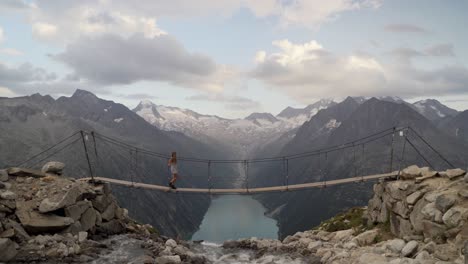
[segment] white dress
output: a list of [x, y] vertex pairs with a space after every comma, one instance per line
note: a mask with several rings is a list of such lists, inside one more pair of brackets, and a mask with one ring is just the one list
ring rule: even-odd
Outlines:
[[177, 168], [177, 164], [175, 163], [171, 163], [170, 169], [172, 174], [177, 174], [178, 172]]

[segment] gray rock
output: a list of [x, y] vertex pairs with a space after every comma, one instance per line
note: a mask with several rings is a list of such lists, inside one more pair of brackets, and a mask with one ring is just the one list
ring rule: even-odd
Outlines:
[[98, 232], [101, 232], [109, 235], [113, 235], [123, 233], [121, 232], [125, 231], [125, 225], [121, 222], [118, 220], [114, 219], [109, 222], [105, 222], [101, 223], [101, 225], [97, 227]]
[[74, 184], [69, 190], [64, 193], [59, 193], [51, 198], [47, 198], [42, 201], [39, 207], [39, 211], [42, 213], [45, 213], [54, 211], [71, 205], [76, 203], [78, 197], [82, 194], [80, 189], [78, 185]]
[[375, 243], [375, 239], [379, 233], [379, 230], [368, 230], [370, 231], [366, 231], [360, 234], [351, 240], [352, 241], [357, 242], [358, 245], [362, 247], [363, 246], [365, 246], [370, 245]]
[[92, 203], [90, 201], [84, 200], [86, 201], [80, 201], [75, 204], [69, 206], [65, 208], [65, 216], [70, 217], [76, 221], [80, 219], [83, 213], [88, 209], [92, 207]]
[[0, 170], [0, 180], [1, 182], [5, 182], [9, 180], [9, 176], [7, 171], [5, 170]]
[[421, 176], [422, 174], [421, 170], [418, 166], [414, 165], [412, 165], [402, 170], [400, 177], [404, 180], [409, 180], [414, 179]]
[[393, 213], [391, 214], [390, 215], [390, 226], [391, 232], [395, 235], [399, 237], [402, 237], [406, 235], [413, 234], [413, 228], [410, 221], [399, 216]]
[[82, 215], [80, 220], [82, 228], [81, 230], [83, 231], [87, 231], [91, 229], [95, 226], [97, 217], [96, 212], [94, 209], [95, 208], [88, 208]]
[[358, 264], [371, 264], [369, 263], [376, 264], [386, 264], [388, 263], [387, 258], [379, 254], [369, 253], [365, 253], [360, 256], [359, 257], [356, 262], [352, 262]]
[[30, 240], [31, 237], [29, 235], [20, 224], [10, 219], [8, 219], [4, 225], [5, 227], [6, 228], [15, 230], [15, 238], [20, 242], [24, 242]]
[[407, 204], [412, 205], [414, 205], [424, 194], [424, 193], [420, 191], [417, 191], [413, 193], [406, 198], [406, 200]]
[[309, 250], [314, 251], [315, 251], [323, 245], [323, 242], [319, 241], [313, 241], [312, 243], [311, 241], [307, 247]]
[[74, 219], [67, 217], [62, 217], [55, 215], [47, 215], [38, 213], [32, 209], [36, 206], [34, 201], [17, 201], [17, 208], [16, 212], [15, 212], [21, 223], [28, 233], [56, 232], [64, 229], [74, 223]]
[[455, 195], [443, 194], [439, 196], [438, 196], [435, 201], [435, 207], [443, 213], [445, 213], [448, 209], [454, 205], [457, 199], [457, 198]]
[[389, 241], [388, 241], [385, 246], [386, 248], [394, 253], [395, 253], [399, 254], [402, 250], [406, 244], [404, 240], [400, 239], [394, 239]]
[[61, 175], [65, 166], [65, 164], [61, 162], [53, 161], [49, 162], [48, 162], [42, 167], [41, 171], [44, 173], [50, 173], [58, 175]]
[[14, 192], [10, 191], [4, 191], [0, 193], [0, 198], [3, 199], [8, 200], [12, 200], [16, 199], [16, 194]]
[[[467, 189], [463, 189], [459, 191], [458, 194], [459, 196], [465, 198], [465, 199], [468, 198], [468, 191]], [[465, 177], [467, 177], [466, 175]]]
[[401, 255], [404, 257], [409, 257], [415, 254], [418, 248], [418, 242], [413, 240], [413, 241], [408, 242], [403, 249], [402, 248]]
[[182, 263], [180, 256], [176, 255], [177, 256], [165, 256], [157, 257], [155, 261], [155, 263], [162, 264], [177, 264]]
[[461, 207], [456, 207], [453, 207], [446, 212], [443, 216], [442, 221], [443, 219], [444, 224], [450, 228], [455, 227], [459, 225], [463, 219], [467, 219], [468, 213], [468, 209]]
[[46, 174], [40, 171], [30, 169], [13, 167], [8, 169], [7, 170], [8, 174], [12, 176], [26, 177], [30, 177], [41, 178], [46, 176]]
[[115, 200], [112, 195], [98, 195], [94, 200], [93, 198], [92, 203], [94, 207], [95, 208], [101, 213], [103, 213], [105, 209], [106, 210], [110, 203], [114, 202]]
[[447, 228], [443, 225], [438, 224], [431, 221], [425, 220], [423, 220], [423, 226], [424, 230], [423, 231], [424, 235], [426, 238], [430, 238], [437, 242], [442, 242], [446, 239], [445, 238], [444, 234]]
[[424, 217], [426, 219], [433, 221], [435, 221], [436, 215], [441, 214], [442, 214], [442, 212], [436, 208], [436, 207], [435, 203], [430, 203], [428, 204], [427, 204], [422, 208], [421, 213]]
[[172, 239], [168, 239], [165, 243], [165, 245], [170, 247], [173, 248], [177, 247], [177, 243], [176, 241]]
[[115, 203], [111, 203], [101, 214], [102, 219], [106, 221], [108, 221], [112, 220], [115, 216], [115, 214], [117, 206]]
[[9, 229], [8, 229], [0, 233], [0, 238], [11, 238], [15, 236], [15, 230], [11, 228]]
[[78, 239], [79, 243], [80, 243], [84, 242], [87, 238], [88, 236], [88, 232], [79, 232], [78, 235]]
[[458, 168], [456, 169], [450, 169], [445, 171], [445, 176], [452, 180], [456, 179], [458, 177], [464, 176], [466, 172], [463, 170]]
[[16, 256], [18, 252], [17, 249], [18, 245], [11, 240], [7, 238], [0, 238], [0, 262], [7, 262], [13, 260]]

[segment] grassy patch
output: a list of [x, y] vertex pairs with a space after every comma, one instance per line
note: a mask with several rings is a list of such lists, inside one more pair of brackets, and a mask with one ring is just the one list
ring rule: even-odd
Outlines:
[[147, 227], [147, 229], [150, 233], [151, 234], [155, 234], [159, 235], [159, 233], [157, 229], [153, 227]]
[[349, 210], [343, 213], [337, 215], [327, 220], [322, 222], [318, 227], [314, 228], [315, 229], [323, 230], [329, 232], [333, 232], [337, 231], [350, 229], [354, 229], [358, 232], [364, 232], [366, 224], [364, 221], [363, 215], [366, 209], [360, 207], [356, 207]]

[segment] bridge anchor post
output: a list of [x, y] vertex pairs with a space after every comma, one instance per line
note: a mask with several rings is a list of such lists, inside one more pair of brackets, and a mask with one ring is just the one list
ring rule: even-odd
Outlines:
[[80, 131], [82, 141], [84, 148], [85, 156], [87, 161], [89, 172], [91, 177], [91, 181], [94, 182], [94, 176], [91, 164], [87, 147], [86, 143], [85, 134], [83, 130]]

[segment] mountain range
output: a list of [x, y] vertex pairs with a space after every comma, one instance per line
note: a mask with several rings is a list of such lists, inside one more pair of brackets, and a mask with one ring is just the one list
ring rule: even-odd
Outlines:
[[[101, 99], [88, 91], [78, 90], [70, 97], [61, 97], [55, 100], [51, 97], [37, 94], [23, 97], [0, 99], [0, 149], [0, 168], [14, 166], [78, 130], [94, 131], [132, 144], [139, 147], [168, 154], [176, 149], [183, 156], [207, 157], [213, 155], [221, 157], [225, 154], [178, 132], [163, 131], [151, 125], [124, 105]], [[114, 192], [121, 203], [128, 207], [132, 216], [144, 223], [151, 223], [167, 235], [189, 238], [198, 227], [210, 203], [209, 197], [200, 196], [194, 199], [190, 196], [179, 196], [142, 190], [137, 191], [126, 188], [114, 188]], [[97, 148], [99, 159], [93, 159], [93, 167], [98, 175], [106, 175], [113, 178], [128, 179], [134, 177], [145, 182], [156, 182], [166, 185], [170, 176], [167, 170], [167, 160], [143, 155], [138, 156], [139, 162], [138, 172], [134, 170], [130, 153], [126, 150], [99, 140]], [[66, 163], [65, 174], [74, 175], [89, 176], [81, 140], [48, 159]], [[179, 167], [181, 171], [197, 175], [205, 174], [205, 168], [187, 165]], [[200, 186], [201, 181], [194, 177], [188, 177], [179, 183], [191, 186]], [[39, 164], [29, 163], [33, 168], [40, 168], [46, 161], [36, 160]], [[179, 219], [175, 223], [172, 219]]]
[[[303, 108], [287, 107], [275, 116], [270, 113], [253, 113], [242, 119], [228, 119], [213, 115], [203, 115], [188, 109], [159, 105], [147, 100], [141, 101], [133, 111], [139, 115], [151, 124], [162, 130], [169, 131], [177, 131], [209, 144], [223, 145], [227, 151], [234, 153], [236, 157], [243, 158], [250, 156], [258, 147], [280, 139], [286, 133], [293, 131], [301, 126], [322, 110], [332, 107], [342, 100], [322, 99]], [[377, 97], [378, 100], [408, 105], [431, 121], [436, 121], [457, 115], [458, 111], [450, 108], [433, 99], [419, 101], [412, 104], [394, 96]], [[361, 104], [370, 99], [365, 97], [352, 97], [356, 104]], [[339, 126], [339, 121], [327, 120], [329, 126]]]
[[[340, 144], [391, 127], [410, 126], [427, 139], [450, 160], [460, 166], [466, 159], [466, 145], [468, 141], [468, 111], [458, 112], [432, 99], [409, 103], [397, 97], [368, 98], [364, 97], [348, 97], [342, 100], [324, 99], [303, 108], [288, 107], [276, 115], [269, 113], [253, 113], [243, 119], [228, 119], [213, 115], [203, 115], [187, 109], [160, 105], [144, 100], [133, 110], [114, 102], [101, 99], [88, 91], [78, 90], [70, 97], [55, 98], [38, 94], [14, 98], [0, 98], [0, 147], [0, 167], [12, 166], [44, 148], [77, 130], [95, 131], [130, 144], [162, 153], [169, 153], [175, 150], [183, 156], [200, 158], [235, 159], [282, 156]], [[370, 196], [371, 184], [362, 184], [350, 188], [345, 186], [319, 190], [259, 196], [259, 200], [269, 209], [271, 216], [278, 220], [281, 236], [307, 229], [344, 208], [364, 204]], [[119, 200], [138, 221], [150, 223], [164, 231], [166, 235], [188, 237], [197, 229], [210, 203], [210, 197], [172, 196], [168, 194], [115, 188]], [[382, 144], [369, 144], [357, 157], [360, 167], [353, 167], [351, 152], [310, 159], [292, 161], [289, 176], [292, 183], [300, 183], [323, 178], [325, 168], [330, 179], [352, 176], [356, 171], [370, 173], [388, 170], [389, 138], [384, 138]], [[142, 168], [135, 172], [127, 151], [113, 147], [106, 143], [98, 142], [99, 158], [94, 156], [93, 165], [99, 175], [128, 179], [132, 175], [146, 182], [166, 184], [167, 160], [143, 156], [137, 157]], [[282, 164], [268, 166], [259, 164], [250, 168], [250, 186], [285, 184]], [[74, 175], [87, 175], [82, 146], [77, 143], [73, 149], [56, 154], [53, 158], [65, 162]], [[190, 177], [182, 178], [180, 184], [187, 186], [206, 186], [206, 167], [193, 164], [181, 164], [181, 171]], [[224, 179], [230, 183], [243, 181], [242, 167], [226, 167], [218, 168], [217, 174], [232, 176]], [[406, 159], [408, 163], [425, 164], [415, 151], [408, 147]], [[435, 167], [447, 166], [426, 147], [424, 153]], [[414, 134], [410, 136], [418, 147], [425, 147]], [[401, 151], [401, 136], [394, 146]], [[398, 164], [400, 156], [396, 155], [394, 166]]]

